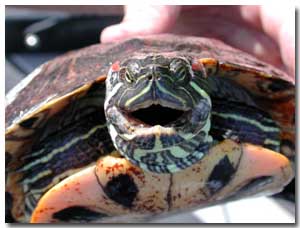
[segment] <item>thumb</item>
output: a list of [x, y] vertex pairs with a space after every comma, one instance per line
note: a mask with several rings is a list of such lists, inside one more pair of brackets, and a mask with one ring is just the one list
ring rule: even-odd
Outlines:
[[122, 22], [118, 24], [110, 26], [104, 29], [101, 34], [101, 39], [100, 37], [102, 43], [113, 42], [122, 39], [128, 38], [137, 35], [144, 35], [162, 33], [167, 32], [174, 25], [177, 18], [180, 10], [180, 6], [161, 6], [129, 5], [125, 7], [125, 15]]
[[274, 4], [273, 6], [261, 6], [261, 19], [263, 28], [265, 32], [275, 40], [279, 44], [282, 60], [290, 74], [295, 78], [295, 8], [288, 6], [282, 6], [279, 11]]

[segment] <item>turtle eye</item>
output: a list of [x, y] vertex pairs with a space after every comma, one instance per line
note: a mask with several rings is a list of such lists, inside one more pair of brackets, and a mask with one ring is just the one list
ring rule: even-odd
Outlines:
[[125, 79], [129, 84], [130, 82], [130, 84], [134, 82], [134, 78], [130, 72], [126, 71], [125, 74]]
[[185, 80], [188, 76], [189, 75], [187, 63], [184, 60], [180, 59], [174, 59], [170, 64], [170, 71], [172, 75], [175, 79], [175, 82], [184, 82]]
[[119, 74], [119, 78], [123, 81], [125, 81], [130, 84], [134, 82], [135, 80], [133, 76], [128, 70], [129, 69], [123, 68], [121, 70], [120, 68]]

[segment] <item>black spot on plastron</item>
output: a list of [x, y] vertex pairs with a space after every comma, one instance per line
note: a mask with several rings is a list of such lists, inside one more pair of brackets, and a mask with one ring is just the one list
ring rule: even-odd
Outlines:
[[19, 123], [20, 126], [24, 128], [31, 128], [38, 119], [38, 117], [34, 117], [30, 118], [21, 122], [22, 123]]
[[13, 199], [12, 195], [8, 192], [5, 192], [5, 223], [15, 223], [16, 221], [13, 217], [11, 213], [12, 208], [13, 204]]
[[105, 217], [109, 216], [106, 214], [90, 210], [90, 209], [80, 206], [71, 206], [73, 207], [66, 208], [53, 214], [53, 218], [64, 222], [76, 221], [80, 222], [90, 222], [96, 220], [98, 220], [104, 217]]
[[218, 191], [222, 188], [230, 181], [231, 177], [235, 172], [235, 170], [230, 161], [227, 155], [225, 156], [224, 156], [214, 168], [209, 177], [207, 181], [206, 186], [211, 192], [212, 193], [214, 193]]
[[118, 203], [128, 208], [132, 207], [134, 199], [136, 198], [138, 192], [138, 188], [135, 183], [132, 177], [127, 174], [121, 174], [115, 177], [114, 177], [108, 182], [104, 188], [104, 191], [109, 198]]

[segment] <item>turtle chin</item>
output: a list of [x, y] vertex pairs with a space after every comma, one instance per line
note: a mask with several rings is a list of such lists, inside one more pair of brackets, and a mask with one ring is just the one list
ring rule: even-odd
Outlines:
[[[196, 109], [188, 110], [167, 107], [158, 104], [150, 103], [140, 108], [126, 109], [126, 110], [116, 106], [112, 106], [106, 109], [106, 114], [109, 131], [114, 145], [118, 151], [132, 163], [145, 170], [158, 173], [171, 173], [179, 171], [188, 167], [201, 159], [207, 153], [211, 142], [211, 138], [208, 134], [210, 123], [205, 116], [205, 121], [198, 121], [198, 112]], [[195, 123], [192, 120], [197, 119]]]

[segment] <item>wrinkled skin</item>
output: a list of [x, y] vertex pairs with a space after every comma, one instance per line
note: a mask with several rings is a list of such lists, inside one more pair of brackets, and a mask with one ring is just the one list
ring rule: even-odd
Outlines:
[[[109, 132], [115, 147], [124, 156], [132, 163], [146, 170], [161, 173], [170, 173], [179, 171], [188, 167], [202, 159], [208, 151], [212, 143], [212, 138], [209, 134], [211, 114], [211, 100], [208, 94], [197, 85], [201, 83], [196, 81], [202, 76], [195, 76], [192, 67], [192, 63], [187, 59], [182, 57], [172, 56], [166, 57], [168, 53], [162, 53], [159, 55], [152, 55], [136, 58], [131, 56], [129, 60], [122, 63], [115, 63], [109, 72], [106, 82], [106, 98], [104, 106]], [[158, 109], [168, 108], [169, 112], [176, 111], [180, 111], [184, 113], [173, 121], [171, 120], [165, 124], [161, 123], [148, 123], [134, 117], [135, 110], [146, 110], [152, 107]], [[148, 115], [154, 115], [153, 111], [149, 111]]]

